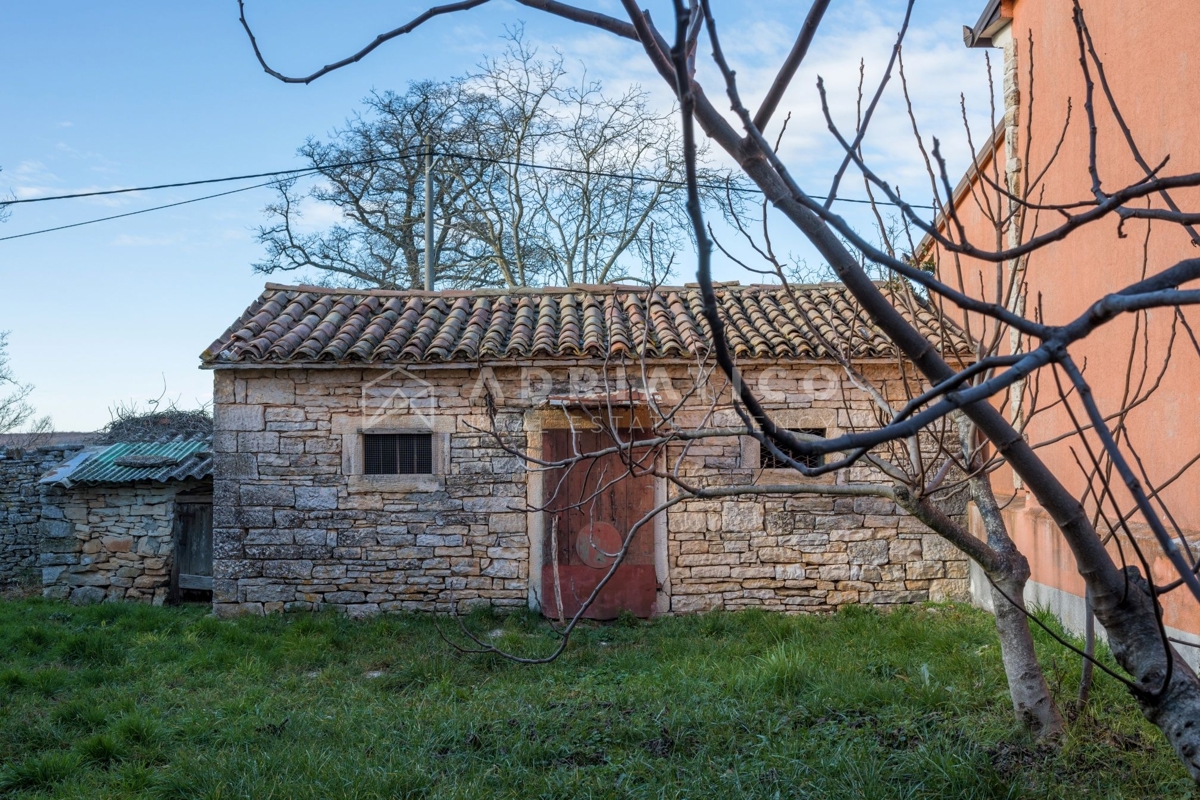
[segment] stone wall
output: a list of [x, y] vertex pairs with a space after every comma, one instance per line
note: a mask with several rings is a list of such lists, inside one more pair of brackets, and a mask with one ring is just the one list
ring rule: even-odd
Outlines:
[[671, 611], [682, 612], [759, 607], [780, 610], [830, 611], [846, 603], [887, 604], [967, 599], [969, 595], [968, 561], [954, 548], [885, 498], [806, 495], [784, 499], [777, 496], [741, 499], [685, 501], [668, 515], [669, 549], [672, 577]]
[[[364, 391], [361, 369], [248, 373], [216, 372], [214, 420], [214, 606], [219, 614], [333, 607], [357, 614], [397, 610], [446, 610], [454, 604], [478, 602], [515, 607], [527, 603], [528, 551], [525, 529], [525, 475], [522, 463], [469, 426], [489, 424], [462, 394], [469, 376], [466, 370], [444, 372], [437, 386], [401, 377], [375, 384], [374, 390], [401, 407], [364, 419], [359, 405]], [[349, 444], [362, 426], [404, 425], [415, 415], [404, 395], [391, 396], [411, 384], [414, 405], [433, 414], [448, 468], [442, 475], [401, 487], [354, 474]], [[511, 445], [524, 447], [520, 414], [501, 414]]]
[[39, 522], [41, 517], [41, 502], [38, 481], [41, 475], [81, 449], [81, 444], [65, 444], [25, 449], [13, 447], [0, 448], [0, 589], [15, 587], [26, 588], [38, 585]]
[[43, 591], [45, 597], [83, 603], [110, 600], [138, 600], [162, 604], [167, 598], [170, 582], [175, 502], [178, 494], [207, 487], [208, 481], [192, 479], [165, 483], [145, 482], [111, 485], [56, 487], [45, 490], [41, 524], [42, 549], [40, 557]]
[[[593, 366], [558, 364], [524, 368], [391, 370], [329, 369], [220, 369], [215, 372], [214, 609], [221, 615], [332, 607], [357, 615], [393, 610], [445, 610], [473, 605], [523, 606], [540, 596], [530, 554], [540, 546], [538, 515], [526, 509], [537, 502], [541, 479], [480, 429], [490, 428], [489, 402], [508, 446], [537, 452], [549, 394], [578, 393], [578, 375]], [[672, 509], [659, 533], [665, 560], [659, 610], [677, 612], [753, 606], [824, 611], [851, 602], [892, 603], [967, 597], [967, 561], [888, 502], [873, 498], [763, 495], [744, 499], [688, 501]], [[787, 427], [825, 427], [830, 435], [875, 422], [870, 399], [853, 387], [814, 391], [810, 368], [778, 367], [764, 398]], [[681, 472], [699, 483], [883, 481], [877, 469], [859, 466], [824, 478], [804, 479], [789, 471], [758, 470], [758, 444], [748, 437], [692, 444]], [[398, 479], [363, 476], [356, 443], [362, 430], [392, 431], [405, 429], [435, 431], [436, 475]], [[665, 384], [686, 389], [692, 379], [687, 365], [656, 366], [657, 393]], [[893, 365], [865, 366], [892, 397], [904, 390]], [[678, 417], [683, 427], [707, 413], [711, 401], [699, 393]], [[728, 411], [717, 410], [716, 424], [731, 424]]]

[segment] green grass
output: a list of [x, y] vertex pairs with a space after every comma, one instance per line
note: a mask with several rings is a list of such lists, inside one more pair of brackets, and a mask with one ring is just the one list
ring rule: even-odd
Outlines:
[[[913, 607], [886, 613], [856, 607], [832, 617], [793, 617], [760, 613], [719, 614], [585, 627], [558, 663], [530, 668], [493, 657], [459, 655], [440, 639], [430, 617], [393, 616], [358, 622], [334, 615], [294, 615], [221, 621], [206, 616], [204, 608], [160, 609], [131, 604], [77, 608], [43, 601], [0, 602], [0, 796], [199, 798], [517, 798], [1091, 798], [1195, 797], [1195, 789], [1161, 738], [1115, 682], [1099, 675], [1092, 706], [1075, 720], [1059, 750], [1029, 742], [1012, 724], [992, 622], [985, 614], [960, 606]], [[501, 618], [479, 613], [466, 621], [475, 632], [527, 653], [547, 650], [553, 642], [543, 622], [524, 613]], [[1040, 640], [1055, 690], [1069, 700], [1079, 677], [1077, 660]]]

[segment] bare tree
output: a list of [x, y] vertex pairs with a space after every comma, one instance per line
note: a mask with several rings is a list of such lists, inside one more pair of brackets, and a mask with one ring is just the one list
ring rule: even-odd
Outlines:
[[27, 400], [35, 388], [30, 384], [18, 382], [10, 366], [7, 352], [9, 331], [0, 331], [0, 393], [0, 429], [0, 433], [27, 432], [34, 436], [49, 432], [52, 428], [51, 418], [47, 416], [36, 418], [36, 410]]
[[[6, 222], [11, 213], [6, 202], [0, 201], [0, 223]], [[0, 172], [2, 172], [2, 168], [0, 168]]]
[[[972, 243], [956, 211], [948, 178], [936, 144], [932, 151], [934, 182], [944, 190], [944, 227], [929, 223], [865, 162], [859, 151], [878, 101], [893, 74], [907, 27], [911, 4], [883, 76], [851, 135], [844, 134], [826, 110], [828, 127], [846, 154], [821, 203], [805, 190], [763, 134], [815, 35], [829, 2], [817, 0], [756, 112], [746, 107], [721, 44], [718, 25], [706, 0], [674, 1], [665, 34], [632, 0], [622, 0], [626, 21], [552, 0], [521, 0], [521, 4], [636, 42], [679, 99], [688, 192], [687, 208], [697, 242], [698, 276], [704, 296], [704, 317], [713, 333], [713, 359], [734, 390], [737, 435], [750, 434], [802, 475], [816, 475], [854, 463], [879, 446], [913, 437], [959, 412], [969, 421], [963, 441], [972, 449], [977, 435], [1016, 473], [1058, 527], [1077, 564], [1097, 620], [1105, 626], [1115, 659], [1129, 677], [1111, 671], [1129, 690], [1148, 719], [1161, 729], [1193, 777], [1200, 781], [1200, 681], [1175, 650], [1163, 626], [1161, 596], [1183, 589], [1200, 601], [1199, 567], [1187, 544], [1168, 531], [1170, 515], [1157, 488], [1148, 484], [1136, 450], [1117, 438], [1120, 416], [1105, 415], [1068, 348], [1119, 317], [1156, 308], [1178, 309], [1200, 303], [1200, 291], [1181, 288], [1200, 277], [1200, 259], [1186, 259], [1095, 300], [1086, 313], [1062, 325], [1048, 325], [1007, 300], [1013, 287], [1001, 285], [995, 298], [972, 295], [872, 241], [830, 209], [848, 169], [855, 168], [882, 198], [900, 207], [906, 225], [932, 238], [942, 250], [999, 265], [1018, 265], [1018, 260], [1101, 219], [1150, 220], [1185, 226], [1200, 222], [1200, 214], [1181, 210], [1169, 194], [1174, 188], [1200, 186], [1200, 174], [1165, 174], [1165, 165], [1148, 166], [1129, 138], [1132, 159], [1144, 172], [1143, 178], [1116, 190], [1104, 189], [1095, 153], [1094, 73], [1099, 76], [1109, 105], [1116, 109], [1079, 5], [1074, 6], [1092, 147], [1088, 169], [1092, 193], [1071, 204], [1043, 205], [994, 181], [1011, 210], [1053, 212], [1047, 227], [1025, 225], [1019, 242]], [[872, 320], [922, 374], [926, 388], [878, 426], [819, 441], [794, 434], [777, 423], [741, 373], [733, 357], [711, 277], [712, 243], [706, 231], [695, 156], [699, 148], [698, 129], [733, 159], [773, 206], [813, 244]], [[1059, 402], [1073, 413], [1084, 466], [1094, 477], [1097, 506], [1107, 505], [1112, 537], [1123, 537], [1135, 554], [1134, 563], [1120, 563], [1109, 550], [1082, 498], [1071, 493], [1009, 418], [991, 402], [1043, 370], [1054, 380]], [[923, 288], [936, 306], [985, 321], [990, 331], [1011, 331], [1021, 346], [989, 355], [990, 334], [981, 337], [983, 356], [970, 363], [954, 363], [901, 313], [843, 241], [876, 265]], [[1178, 577], [1166, 585], [1155, 585], [1145, 554], [1124, 523], [1133, 514], [1142, 520]], [[701, 38], [705, 38], [740, 130], [726, 119], [695, 77]], [[469, 0], [432, 9], [405, 26], [380, 37], [362, 52], [306, 77], [286, 79], [306, 83], [362, 57], [381, 42], [412, 31], [432, 18], [479, 5], [482, 0]], [[627, 463], [640, 464], [639, 449], [624, 444]], [[844, 454], [816, 468], [809, 459]], [[1115, 498], [1118, 485], [1127, 493], [1126, 507]], [[997, 550], [990, 541], [980, 557]]]
[[[573, 83], [561, 54], [542, 59], [516, 29], [501, 57], [486, 60], [475, 73], [448, 81], [412, 83], [404, 94], [384, 93], [367, 97], [367, 114], [355, 117], [328, 142], [310, 139], [299, 151], [322, 179], [306, 194], [311, 201], [338, 209], [342, 219], [319, 233], [303, 233], [301, 199], [293, 179], [278, 185], [279, 198], [265, 209], [272, 221], [258, 232], [268, 254], [257, 271], [313, 270], [331, 281], [387, 288], [420, 288], [424, 269], [425, 153], [434, 153], [435, 280], [442, 287], [521, 286], [643, 280], [651, 239], [660, 248], [677, 249], [688, 236], [680, 143], [673, 113], [652, 110], [647, 93], [635, 86], [614, 97], [587, 76]], [[729, 177], [711, 170], [703, 182], [711, 185]]]

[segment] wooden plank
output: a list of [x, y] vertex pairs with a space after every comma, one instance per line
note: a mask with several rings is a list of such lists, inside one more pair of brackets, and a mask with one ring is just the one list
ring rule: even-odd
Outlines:
[[178, 577], [178, 584], [180, 589], [201, 590], [206, 590], [211, 591], [213, 587], [213, 580], [212, 576], [203, 576], [180, 573]]

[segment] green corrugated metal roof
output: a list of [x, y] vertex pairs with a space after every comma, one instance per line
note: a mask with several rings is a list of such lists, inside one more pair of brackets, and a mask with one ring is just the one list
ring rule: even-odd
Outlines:
[[57, 483], [67, 486], [82, 483], [128, 483], [138, 481], [162, 482], [210, 476], [212, 472], [211, 440], [178, 438], [170, 441], [154, 442], [119, 443], [89, 448], [42, 478], [41, 483]]

